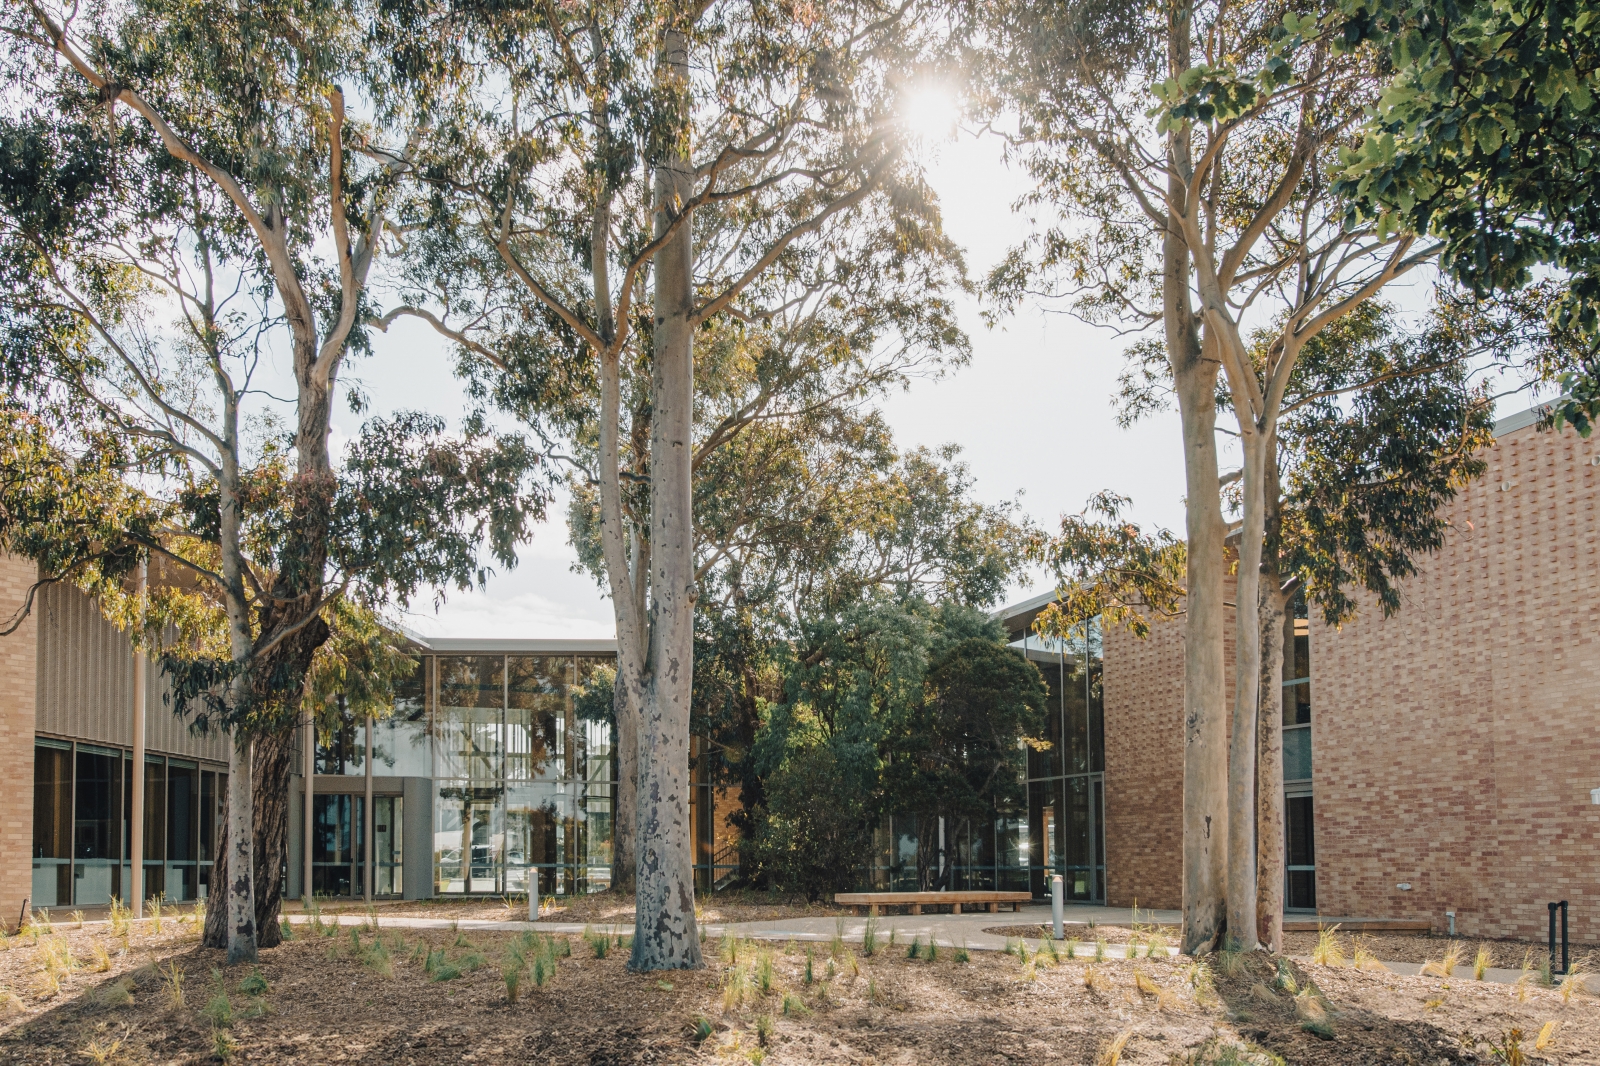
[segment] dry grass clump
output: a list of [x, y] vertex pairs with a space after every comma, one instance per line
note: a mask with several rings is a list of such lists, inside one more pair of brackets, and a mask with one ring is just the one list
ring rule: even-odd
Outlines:
[[1424, 962], [1420, 971], [1422, 976], [1435, 976], [1446, 979], [1452, 977], [1456, 967], [1460, 965], [1464, 954], [1464, 950], [1460, 942], [1452, 942], [1444, 953], [1442, 959], [1436, 962], [1432, 960]]
[[1317, 944], [1312, 953], [1312, 962], [1324, 966], [1342, 966], [1346, 960], [1345, 954], [1336, 934], [1339, 924], [1329, 927], [1319, 926]]
[[1118, 1066], [1127, 1044], [1133, 1035], [1133, 1029], [1125, 1029], [1119, 1032], [1100, 1049], [1095, 1061], [1095, 1066]]

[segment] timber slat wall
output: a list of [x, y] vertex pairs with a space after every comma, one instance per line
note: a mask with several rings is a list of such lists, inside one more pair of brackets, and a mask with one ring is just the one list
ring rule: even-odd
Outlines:
[[[36, 611], [38, 625], [37, 732], [93, 743], [132, 746], [133, 652], [127, 637], [104, 619], [88, 596], [71, 586], [53, 585], [42, 589]], [[190, 733], [187, 723], [178, 719], [164, 700], [168, 687], [154, 663], [147, 671], [147, 749], [151, 752], [226, 762], [227, 744], [220, 736], [201, 738]]]

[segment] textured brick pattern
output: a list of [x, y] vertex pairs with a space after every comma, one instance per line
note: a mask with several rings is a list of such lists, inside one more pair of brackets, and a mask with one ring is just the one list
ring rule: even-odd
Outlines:
[[[1104, 636], [1105, 800], [1107, 902], [1111, 905], [1177, 909], [1182, 903], [1182, 848], [1184, 623], [1181, 618], [1153, 622], [1149, 636], [1141, 640], [1120, 628], [1108, 629]], [[1230, 608], [1224, 649], [1229, 706], [1232, 698], [1233, 613]], [[1233, 580], [1229, 577], [1225, 594], [1231, 603]]]
[[1458, 932], [1466, 936], [1544, 936], [1548, 901], [1569, 899], [1574, 940], [1600, 942], [1600, 807], [1592, 804], [1589, 790], [1600, 787], [1600, 580], [1596, 516], [1600, 442], [1528, 429], [1507, 434], [1492, 448], [1486, 478], [1465, 488], [1448, 511], [1454, 527], [1445, 548], [1405, 584], [1402, 613], [1388, 620], [1372, 609], [1341, 630], [1312, 626], [1313, 745], [1319, 911], [1325, 914], [1429, 919], [1443, 930], [1446, 910], [1456, 911]]
[[[15, 633], [0, 639], [0, 758], [4, 759], [6, 786], [5, 800], [0, 803], [0, 925], [14, 930], [25, 898], [31, 894], [31, 866], [33, 823], [33, 761], [35, 722], [37, 645], [35, 619], [29, 618]], [[9, 619], [21, 605], [38, 571], [32, 562], [0, 553], [0, 619]]]
[[1181, 906], [1183, 672], [1183, 625], [1179, 621], [1158, 623], [1143, 641], [1119, 628], [1108, 629], [1104, 636], [1105, 780], [1105, 811], [1107, 903], [1129, 907], [1136, 898], [1141, 907], [1174, 908]]

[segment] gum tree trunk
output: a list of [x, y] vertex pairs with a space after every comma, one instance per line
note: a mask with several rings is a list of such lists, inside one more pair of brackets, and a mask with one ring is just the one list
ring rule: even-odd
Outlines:
[[638, 742], [636, 716], [626, 700], [628, 689], [619, 676], [614, 692], [616, 731], [615, 739], [618, 771], [613, 816], [613, 846], [612, 889], [624, 893], [633, 893], [636, 883], [637, 838], [636, 833]]
[[227, 963], [256, 962], [258, 956], [253, 885], [252, 796], [252, 744], [248, 735], [239, 730], [230, 747], [228, 807], [228, 859], [225, 874], [226, 895], [224, 905]]
[[[1163, 242], [1163, 316], [1166, 344], [1181, 416], [1186, 480], [1187, 585], [1185, 635], [1182, 952], [1193, 955], [1213, 950], [1223, 932], [1227, 810], [1223, 688], [1223, 534], [1215, 432], [1218, 359], [1208, 337], [1203, 344], [1190, 293], [1190, 255], [1177, 221], [1170, 216]], [[1184, 212], [1188, 193], [1181, 176], [1192, 169], [1189, 133], [1182, 127], [1169, 135], [1169, 213]], [[1169, 65], [1174, 76], [1190, 67], [1190, 16], [1186, 7], [1175, 6], [1169, 18]]]
[[[656, 254], [650, 483], [651, 604], [645, 699], [639, 717], [638, 856], [635, 935], [629, 969], [638, 972], [702, 966], [695, 916], [689, 810], [689, 730], [693, 659], [693, 616], [696, 587], [693, 548], [692, 472], [694, 375], [692, 342], [694, 299], [691, 227], [682, 223]], [[682, 145], [658, 163], [655, 178], [655, 232], [664, 235], [692, 193], [693, 174]], [[681, 29], [665, 30], [660, 60], [663, 79], [679, 92], [689, 92], [688, 41]]]
[[1258, 944], [1274, 955], [1282, 951], [1285, 857], [1282, 728], [1285, 650], [1293, 640], [1286, 608], [1293, 591], [1281, 575], [1281, 486], [1275, 436], [1267, 442], [1263, 499], [1264, 525], [1262, 575], [1258, 616], [1260, 647], [1256, 783], [1256, 927]]
[[1274, 568], [1263, 573], [1259, 618], [1261, 649], [1259, 693], [1256, 829], [1257, 852], [1255, 896], [1258, 940], [1262, 948], [1277, 955], [1282, 950], [1285, 855], [1282, 731], [1284, 654], [1290, 637], [1286, 607], [1288, 601]]
[[1236, 645], [1234, 702], [1228, 768], [1228, 872], [1227, 895], [1228, 939], [1244, 950], [1255, 949], [1257, 866], [1255, 802], [1258, 706], [1262, 656], [1258, 635], [1262, 555], [1264, 433], [1245, 412], [1241, 412], [1244, 465], [1241, 481], [1244, 499], [1235, 599]]
[[254, 743], [253, 768], [256, 786], [253, 802], [255, 880], [254, 887], [258, 947], [276, 947], [282, 939], [278, 918], [281, 906], [282, 872], [286, 857], [286, 834], [291, 761], [289, 739], [279, 732], [257, 737]]

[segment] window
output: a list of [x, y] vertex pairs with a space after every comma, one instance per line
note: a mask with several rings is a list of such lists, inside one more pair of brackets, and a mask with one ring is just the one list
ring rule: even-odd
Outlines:
[[[37, 736], [35, 756], [32, 907], [102, 906], [131, 892], [132, 760], [128, 751]], [[144, 794], [144, 895], [177, 901], [206, 897], [225, 775], [191, 761], [147, 755]]]
[[1311, 668], [1308, 614], [1303, 594], [1295, 598], [1290, 618], [1286, 620], [1284, 661], [1283, 737], [1282, 752], [1286, 797], [1285, 802], [1286, 863], [1285, 882], [1285, 908], [1289, 910], [1316, 910], [1316, 883], [1314, 849], [1312, 728], [1311, 723]]

